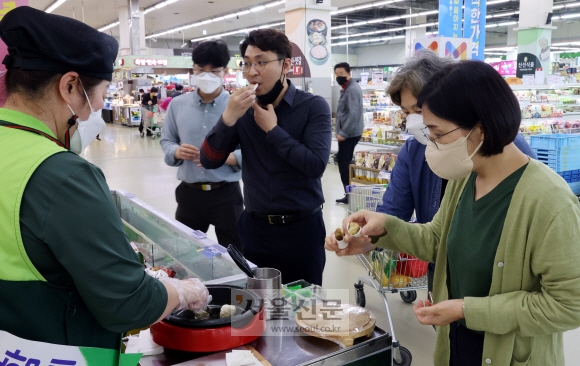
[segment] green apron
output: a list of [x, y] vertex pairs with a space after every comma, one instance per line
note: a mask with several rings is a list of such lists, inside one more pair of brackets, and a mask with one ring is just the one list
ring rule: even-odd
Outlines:
[[[31, 262], [24, 247], [20, 229], [20, 206], [25, 189], [30, 178], [40, 164], [52, 155], [59, 153], [66, 153], [66, 149], [55, 143], [55, 136], [45, 124], [27, 115], [12, 110], [0, 109], [2, 119], [17, 121], [12, 123], [0, 122], [0, 292], [0, 329], [21, 338], [55, 344], [89, 347], [105, 348], [119, 350], [121, 339], [121, 334], [109, 331], [100, 325], [74, 288], [66, 288], [48, 283]], [[30, 132], [25, 129], [30, 129], [37, 132]]]

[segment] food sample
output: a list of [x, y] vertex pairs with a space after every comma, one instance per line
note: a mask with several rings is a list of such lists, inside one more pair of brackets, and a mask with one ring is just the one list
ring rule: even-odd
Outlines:
[[196, 312], [194, 312], [195, 316], [196, 319], [201, 320], [206, 320], [210, 318], [210, 314], [207, 311], [203, 310], [202, 311]]
[[350, 235], [356, 235], [359, 231], [361, 229], [359, 224], [355, 223], [356, 222], [351, 222], [349, 225], [348, 231]]
[[340, 241], [344, 239], [344, 233], [342, 228], [337, 228], [335, 232], [335, 237], [337, 241]]
[[254, 84], [253, 87], [254, 92], [259, 86], [258, 82], [257, 84]]
[[225, 318], [234, 316], [236, 312], [236, 307], [232, 305], [226, 304], [227, 305], [223, 305], [220, 310], [220, 318]]

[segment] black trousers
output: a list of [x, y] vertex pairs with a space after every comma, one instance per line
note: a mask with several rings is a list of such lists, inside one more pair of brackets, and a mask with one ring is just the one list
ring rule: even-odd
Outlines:
[[176, 189], [175, 195], [178, 206], [176, 212], [176, 220], [193, 229], [205, 232], [209, 229], [209, 225], [214, 225], [218, 241], [221, 245], [226, 246], [232, 244], [243, 252], [238, 229], [238, 222], [243, 211], [243, 199], [240, 187], [239, 182], [230, 183], [214, 190], [206, 191], [189, 186], [182, 182]]
[[360, 140], [361, 136], [349, 138], [343, 141], [339, 141], [338, 144], [337, 161], [341, 178], [342, 183], [345, 188], [346, 193], [346, 188], [349, 184], [349, 166], [352, 161], [354, 153], [354, 149]]
[[456, 322], [450, 323], [450, 335], [451, 351], [450, 366], [480, 366], [482, 362], [484, 341], [484, 335], [473, 331]]
[[322, 275], [326, 260], [324, 247], [325, 229], [322, 210], [295, 223], [270, 225], [267, 220], [254, 218], [245, 210], [240, 220], [240, 234], [244, 250], [245, 257], [259, 267], [268, 268], [274, 268], [280, 270], [282, 274], [282, 283], [286, 284], [298, 280], [303, 279], [312, 284], [322, 285]]

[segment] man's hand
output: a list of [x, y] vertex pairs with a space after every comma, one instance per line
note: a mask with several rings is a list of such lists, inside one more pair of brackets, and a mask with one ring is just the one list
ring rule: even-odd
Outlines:
[[152, 100], [148, 101], [148, 105], [152, 105], [152, 101], [150, 101]]
[[200, 152], [198, 148], [192, 145], [185, 144], [181, 144], [175, 152], [175, 159], [182, 160], [193, 160], [197, 162], [199, 162], [200, 154]]
[[238, 119], [242, 117], [251, 106], [255, 104], [256, 100], [255, 93], [252, 86], [246, 86], [248, 87], [241, 88], [235, 91], [231, 96], [228, 103], [227, 107], [222, 116], [223, 122], [228, 126], [232, 126], [236, 123]]
[[346, 140], [347, 139], [337, 133], [336, 136], [337, 141], [341, 142]]
[[257, 104], [253, 104], [254, 112], [254, 117], [257, 124], [263, 131], [267, 133], [275, 127], [277, 126], [277, 117], [275, 113], [274, 108], [272, 104], [267, 104], [267, 111]]
[[427, 325], [444, 326], [461, 319], [464, 318], [463, 309], [463, 299], [457, 299], [455, 300], [447, 300], [434, 305], [427, 299], [424, 304], [420, 299], [417, 305], [414, 305], [414, 311], [417, 318], [421, 324]]

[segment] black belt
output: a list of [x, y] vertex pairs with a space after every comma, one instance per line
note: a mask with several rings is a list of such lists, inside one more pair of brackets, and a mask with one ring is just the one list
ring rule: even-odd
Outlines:
[[270, 224], [276, 225], [277, 224], [287, 224], [300, 221], [322, 210], [322, 207], [318, 207], [313, 210], [289, 214], [266, 214], [254, 212], [246, 210], [251, 217], [257, 219], [261, 219], [265, 220]]
[[217, 189], [229, 184], [233, 182], [206, 182], [192, 183], [182, 182], [187, 186], [205, 191], [209, 191]]

